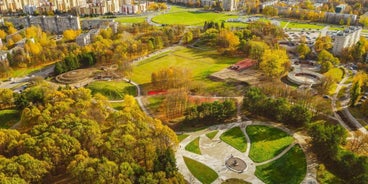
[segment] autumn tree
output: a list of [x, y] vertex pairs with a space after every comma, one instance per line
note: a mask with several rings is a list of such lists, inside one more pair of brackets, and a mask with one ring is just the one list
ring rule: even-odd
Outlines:
[[354, 137], [350, 140], [349, 140], [347, 144], [347, 148], [353, 152], [362, 155], [367, 155], [368, 153], [368, 135], [361, 132], [362, 131], [357, 131], [354, 133]]
[[330, 50], [328, 49], [332, 48], [332, 40], [330, 36], [321, 36], [317, 38], [315, 43], [314, 46], [315, 50], [318, 52], [320, 52], [324, 50]]
[[5, 31], [1, 29], [0, 30], [0, 40], [1, 38], [4, 42], [4, 38], [5, 39], [7, 35]]
[[361, 23], [366, 29], [368, 26], [368, 16], [360, 16], [359, 21], [360, 25]]
[[272, 6], [266, 6], [262, 11], [263, 14], [267, 16], [277, 16], [278, 14], [278, 9]]
[[322, 73], [326, 72], [332, 68], [334, 66], [338, 65], [340, 63], [339, 59], [335, 57], [329, 52], [325, 50], [323, 50], [319, 53], [318, 58], [318, 62], [321, 66], [321, 71]]
[[9, 89], [5, 88], [0, 88], [0, 109], [7, 108], [13, 105], [14, 103], [13, 91]]
[[186, 33], [185, 31], [183, 38], [182, 38], [185, 44], [186, 42], [186, 44], [192, 41], [193, 37], [193, 35], [191, 31], [187, 31]]
[[172, 88], [188, 88], [190, 84], [191, 77], [191, 73], [188, 69], [173, 67], [169, 67], [171, 68], [165, 68], [151, 74], [151, 82], [154, 88], [160, 90], [166, 90]]
[[179, 88], [181, 89], [173, 89], [168, 91], [168, 94], [165, 95], [165, 98], [163, 103], [162, 106], [165, 113], [166, 118], [171, 119], [183, 116], [184, 113], [188, 105], [188, 90], [184, 88]]
[[261, 41], [257, 41], [249, 40], [248, 43], [247, 41], [243, 50], [248, 56], [249, 57], [258, 61], [261, 60], [262, 57], [265, 51], [266, 50], [270, 48], [266, 43]]
[[239, 39], [232, 31], [226, 30], [224, 29], [220, 31], [217, 38], [217, 45], [220, 51], [227, 51], [231, 52], [236, 50], [238, 45], [240, 44]]
[[270, 49], [266, 49], [261, 59], [260, 66], [259, 66], [263, 73], [268, 77], [272, 79], [278, 78], [279, 77], [285, 74], [288, 70], [290, 66], [290, 62], [285, 50], [280, 49], [276, 49], [272, 50]]
[[311, 51], [309, 47], [309, 46], [304, 43], [301, 44], [297, 46], [297, 51], [299, 55], [300, 60], [301, 59], [305, 59], [306, 57]]
[[80, 30], [76, 30], [68, 29], [70, 30], [65, 30], [63, 33], [63, 39], [66, 41], [72, 41], [76, 39], [76, 38], [81, 32]]

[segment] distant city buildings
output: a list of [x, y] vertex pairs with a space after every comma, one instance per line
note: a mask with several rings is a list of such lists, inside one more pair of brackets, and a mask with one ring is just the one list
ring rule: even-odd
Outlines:
[[338, 55], [340, 55], [343, 49], [349, 47], [353, 46], [355, 44], [359, 41], [362, 28], [357, 26], [350, 26], [350, 27], [342, 31], [339, 31], [334, 38], [333, 50], [333, 54]]
[[89, 15], [93, 14], [102, 15], [108, 13], [119, 13], [132, 14], [146, 11], [148, 6], [151, 2], [146, 2], [138, 4], [131, 0], [0, 0], [0, 13], [4, 14], [8, 13], [12, 13], [22, 11], [25, 13], [30, 14], [38, 13], [41, 14], [49, 14], [55, 11], [64, 12], [71, 12], [75, 13], [79, 15]]

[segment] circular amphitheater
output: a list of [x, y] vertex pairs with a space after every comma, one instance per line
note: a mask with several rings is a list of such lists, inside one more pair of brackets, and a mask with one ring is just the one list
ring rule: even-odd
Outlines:
[[64, 73], [57, 76], [56, 77], [56, 81], [60, 83], [67, 84], [77, 83], [85, 80], [92, 76], [93, 72], [92, 70], [88, 69], [77, 69], [79, 70], [75, 70]]
[[298, 71], [300, 72], [292, 71], [294, 72], [291, 72], [287, 75], [287, 79], [291, 82], [298, 85], [310, 85], [314, 86], [320, 84], [323, 77], [324, 76], [320, 74], [312, 71]]

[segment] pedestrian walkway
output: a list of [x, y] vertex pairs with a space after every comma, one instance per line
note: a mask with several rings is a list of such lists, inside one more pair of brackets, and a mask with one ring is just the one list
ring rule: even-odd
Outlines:
[[[246, 121], [244, 122], [239, 122], [227, 124], [215, 125], [201, 131], [184, 133], [190, 135], [180, 143], [176, 155], [177, 165], [179, 170], [183, 175], [185, 179], [192, 183], [200, 183], [191, 173], [186, 166], [183, 156], [193, 159], [206, 165], [218, 173], [219, 177], [212, 183], [219, 184], [228, 179], [233, 178], [241, 179], [251, 183], [264, 183], [254, 175], [256, 166], [266, 164], [278, 159], [288, 152], [291, 148], [297, 144], [301, 144], [301, 147], [306, 144], [306, 137], [291, 131], [280, 124], [256, 121]], [[264, 125], [278, 128], [290, 134], [295, 138], [295, 142], [289, 146], [278, 155], [271, 159], [261, 163], [254, 163], [249, 157], [249, 153], [251, 145], [251, 141], [245, 130], [248, 125]], [[234, 127], [240, 127], [247, 140], [247, 148], [244, 154], [221, 140], [220, 136], [227, 130]], [[225, 165], [225, 161], [232, 156], [237, 157], [243, 160], [247, 164], [247, 168], [241, 173], [234, 172], [228, 169]], [[200, 137], [199, 141], [200, 149], [202, 154], [200, 155], [185, 150], [185, 146], [198, 137]], [[308, 172], [303, 183], [317, 183], [315, 177], [316, 177], [315, 170], [307, 170]], [[212, 140], [207, 137], [206, 134], [218, 130], [218, 132]], [[307, 164], [313, 164], [316, 162], [308, 162], [308, 156], [307, 159]]]

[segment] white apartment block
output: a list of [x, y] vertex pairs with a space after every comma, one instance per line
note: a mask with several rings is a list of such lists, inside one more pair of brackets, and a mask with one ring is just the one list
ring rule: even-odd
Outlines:
[[352, 46], [358, 42], [360, 38], [362, 28], [357, 26], [350, 26], [350, 27], [342, 31], [338, 32], [334, 39], [335, 39], [333, 45], [333, 54], [338, 55], [340, 55], [343, 49]]
[[134, 4], [134, 0], [0, 0], [0, 13], [16, 12], [22, 10], [26, 13], [32, 14], [35, 10], [35, 6], [39, 12], [43, 13], [57, 10], [61, 12], [66, 12], [73, 11], [80, 15], [98, 14], [102, 15], [106, 13], [121, 13], [130, 14], [140, 12], [146, 12], [148, 4], [144, 3], [140, 4]]

